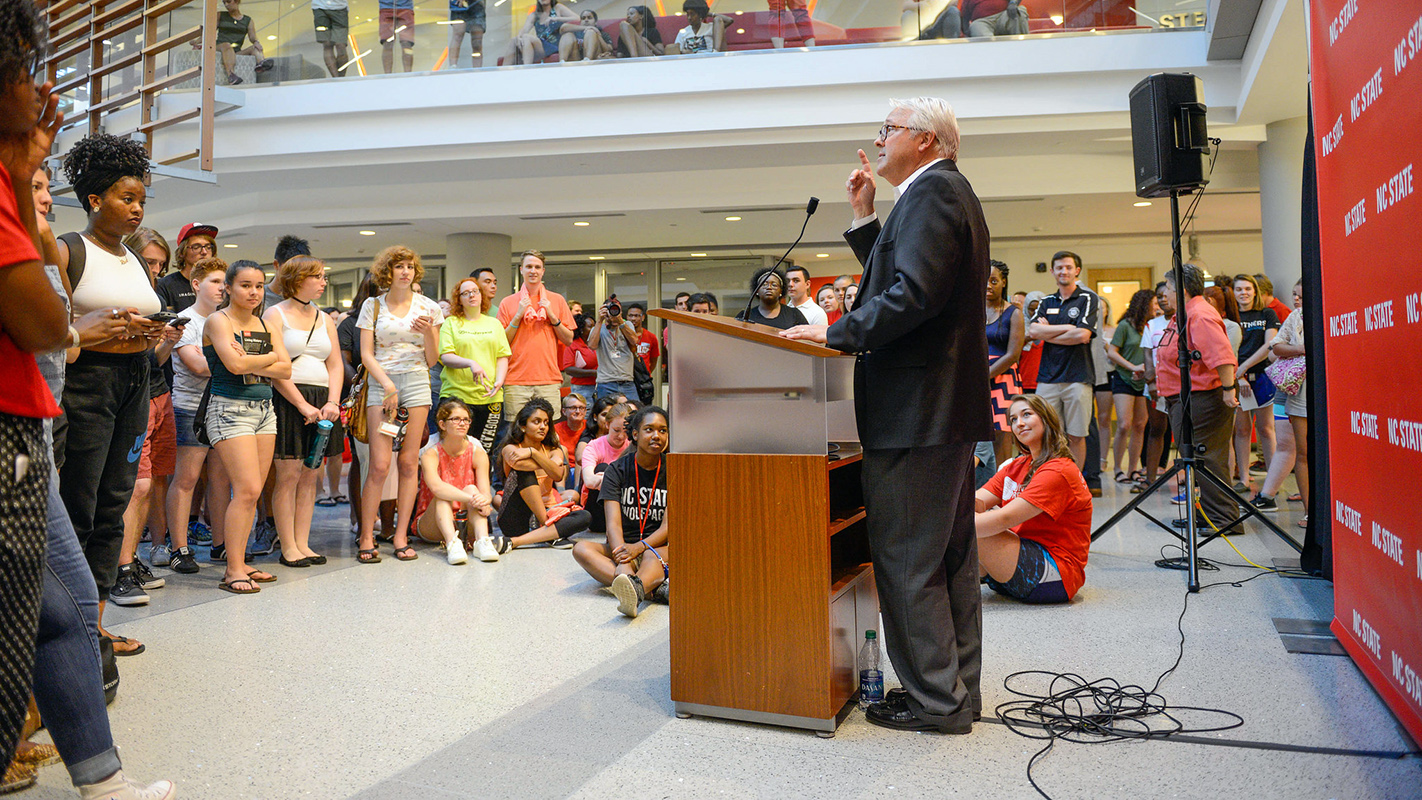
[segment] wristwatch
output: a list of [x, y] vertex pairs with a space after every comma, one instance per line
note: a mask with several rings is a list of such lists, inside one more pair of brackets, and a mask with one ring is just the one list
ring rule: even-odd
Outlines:
[[553, 316], [550, 324], [555, 327], [561, 326], [561, 321], [559, 317]]
[[1222, 385], [1221, 389], [1228, 390], [1236, 390], [1237, 392], [1238, 386], [1238, 380], [1234, 383], [1226, 386]]

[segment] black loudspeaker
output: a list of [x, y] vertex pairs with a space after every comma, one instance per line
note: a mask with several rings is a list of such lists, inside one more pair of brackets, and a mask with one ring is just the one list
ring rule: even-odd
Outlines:
[[1200, 101], [1202, 84], [1198, 77], [1187, 73], [1176, 74], [1162, 73], [1149, 76], [1134, 87], [1129, 95], [1134, 161], [1134, 173], [1137, 195], [1144, 198], [1168, 196], [1172, 190], [1188, 191], [1202, 188], [1206, 183], [1204, 158], [1208, 148], [1205, 105]]

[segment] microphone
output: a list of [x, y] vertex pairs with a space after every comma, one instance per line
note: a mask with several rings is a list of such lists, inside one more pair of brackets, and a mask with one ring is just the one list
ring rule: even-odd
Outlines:
[[802, 239], [805, 233], [809, 220], [817, 210], [819, 198], [811, 196], [806, 204], [806, 216], [799, 234], [790, 247], [760, 279], [753, 288], [751, 295], [740, 317], [748, 322], [750, 311], [765, 281], [785, 260]]

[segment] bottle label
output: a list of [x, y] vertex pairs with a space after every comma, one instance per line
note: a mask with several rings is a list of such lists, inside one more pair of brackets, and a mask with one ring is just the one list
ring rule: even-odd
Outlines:
[[883, 675], [882, 670], [860, 670], [860, 685], [861, 701], [869, 703], [881, 702], [884, 696]]

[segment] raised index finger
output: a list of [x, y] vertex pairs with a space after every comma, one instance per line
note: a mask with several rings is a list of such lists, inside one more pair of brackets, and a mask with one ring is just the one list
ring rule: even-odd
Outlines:
[[859, 149], [858, 154], [861, 160], [862, 166], [865, 171], [872, 173], [872, 168], [871, 163], [863, 149]]

